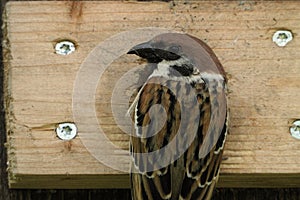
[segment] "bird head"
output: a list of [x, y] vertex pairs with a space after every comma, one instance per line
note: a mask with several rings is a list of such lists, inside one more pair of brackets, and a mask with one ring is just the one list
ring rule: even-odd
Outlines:
[[170, 71], [174, 71], [171, 74], [178, 76], [187, 76], [192, 75], [195, 69], [193, 64], [191, 60], [187, 58], [182, 49], [182, 45], [174, 40], [174, 35], [167, 34], [163, 34], [158, 36], [147, 42], [139, 44], [135, 46], [129, 50], [128, 54], [133, 54], [137, 55], [142, 58], [146, 59], [148, 63], [154, 63], [158, 64], [162, 63], [169, 68]]
[[163, 63], [174, 69], [182, 75], [187, 76], [192, 75], [196, 69], [202, 73], [206, 72], [207, 73], [220, 74], [224, 77], [226, 77], [224, 70], [222, 66], [213, 52], [209, 46], [199, 39], [187, 34], [175, 33], [165, 33], [157, 36], [147, 42], [139, 44], [131, 48], [128, 52], [128, 54], [135, 54], [140, 57], [146, 59], [150, 63]]

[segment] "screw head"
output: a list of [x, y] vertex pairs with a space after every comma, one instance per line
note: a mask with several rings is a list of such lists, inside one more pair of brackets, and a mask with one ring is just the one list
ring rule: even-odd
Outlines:
[[292, 126], [290, 128], [290, 132], [291, 136], [297, 139], [300, 139], [300, 120], [295, 120], [297, 121], [294, 121]]
[[76, 48], [75, 49], [75, 44], [73, 42], [69, 41], [63, 41], [56, 43], [55, 48], [56, 54], [64, 55], [68, 55], [74, 52]]
[[292, 40], [293, 38], [293, 36], [291, 32], [286, 30], [279, 30], [275, 32], [272, 39], [277, 45], [281, 47], [286, 46], [286, 44]]
[[58, 125], [56, 129], [56, 133], [59, 138], [63, 140], [69, 140], [74, 139], [77, 134], [77, 128], [75, 124], [73, 123], [62, 123], [58, 124]]

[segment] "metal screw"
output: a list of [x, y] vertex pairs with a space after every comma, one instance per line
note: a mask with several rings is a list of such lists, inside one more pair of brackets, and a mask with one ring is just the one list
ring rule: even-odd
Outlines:
[[56, 43], [55, 48], [56, 53], [62, 55], [68, 55], [74, 52], [76, 48], [75, 49], [75, 44], [73, 42], [67, 41], [63, 41]]
[[279, 30], [275, 32], [273, 36], [273, 42], [275, 42], [278, 46], [282, 47], [287, 45], [286, 44], [292, 40], [293, 38], [293, 36], [291, 32], [286, 30]]
[[73, 123], [61, 123], [60, 125], [59, 123], [56, 129], [56, 132], [58, 137], [63, 140], [70, 140], [74, 138], [77, 134], [77, 128], [75, 124]]
[[290, 132], [292, 136], [293, 137], [297, 139], [300, 139], [300, 120], [296, 120], [295, 122], [294, 120], [292, 127], [290, 127]]

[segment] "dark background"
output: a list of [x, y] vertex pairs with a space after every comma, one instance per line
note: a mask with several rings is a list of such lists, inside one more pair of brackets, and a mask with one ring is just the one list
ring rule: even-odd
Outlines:
[[[2, 52], [2, 45], [0, 48], [1, 67], [0, 74], [0, 142], [0, 200], [94, 200], [131, 200], [130, 189], [95, 189], [85, 190], [81, 189], [75, 190], [43, 190], [37, 189], [33, 190], [25, 189], [21, 190], [19, 189], [8, 189], [6, 166], [6, 150], [3, 144], [6, 142], [5, 125], [5, 113], [3, 105], [3, 75]], [[300, 185], [299, 188], [287, 188], [259, 189], [251, 188], [253, 189], [237, 188], [232, 189], [226, 188], [218, 188], [215, 192], [213, 200], [300, 200]], [[6, 2], [6, 0], [1, 0], [1, 15]], [[0, 24], [2, 28], [2, 19], [0, 19]], [[0, 35], [2, 42], [2, 31]]]

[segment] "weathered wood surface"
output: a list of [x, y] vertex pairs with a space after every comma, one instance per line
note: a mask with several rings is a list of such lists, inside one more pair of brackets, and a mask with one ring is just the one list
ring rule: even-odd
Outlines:
[[[289, 135], [289, 127], [294, 119], [300, 118], [298, 101], [299, 97], [299, 41], [297, 37], [299, 30], [299, 3], [295, 1], [285, 2], [250, 2], [246, 3], [232, 2], [192, 2], [185, 3], [176, 3], [148, 2], [144, 3], [128, 2], [11, 2], [7, 4], [4, 19], [4, 48], [6, 117], [9, 183], [12, 188], [97, 188], [101, 187], [114, 188], [128, 187], [128, 175], [107, 167], [94, 158], [82, 143], [80, 136], [85, 130], [79, 130], [79, 137], [69, 142], [60, 141], [53, 130], [58, 122], [73, 121], [72, 96], [74, 81], [81, 64], [98, 43], [119, 32], [144, 27], [162, 27], [187, 32], [200, 38], [212, 47], [224, 66], [229, 78], [230, 133], [228, 139], [222, 167], [219, 187], [297, 187], [300, 183], [300, 161], [299, 157], [300, 143]], [[96, 97], [97, 116], [108, 138], [121, 148], [127, 149], [127, 136], [116, 127], [112, 117], [109, 103], [112, 87], [119, 77], [136, 64], [128, 62], [127, 67], [120, 67], [123, 61], [121, 57], [106, 71], [97, 88]], [[291, 29], [296, 38], [284, 48], [277, 47], [271, 39], [274, 32], [280, 28]], [[62, 39], [68, 39], [76, 42], [77, 52], [67, 56], [61, 56], [54, 53], [55, 42]], [[103, 152], [109, 156], [110, 151]]]

